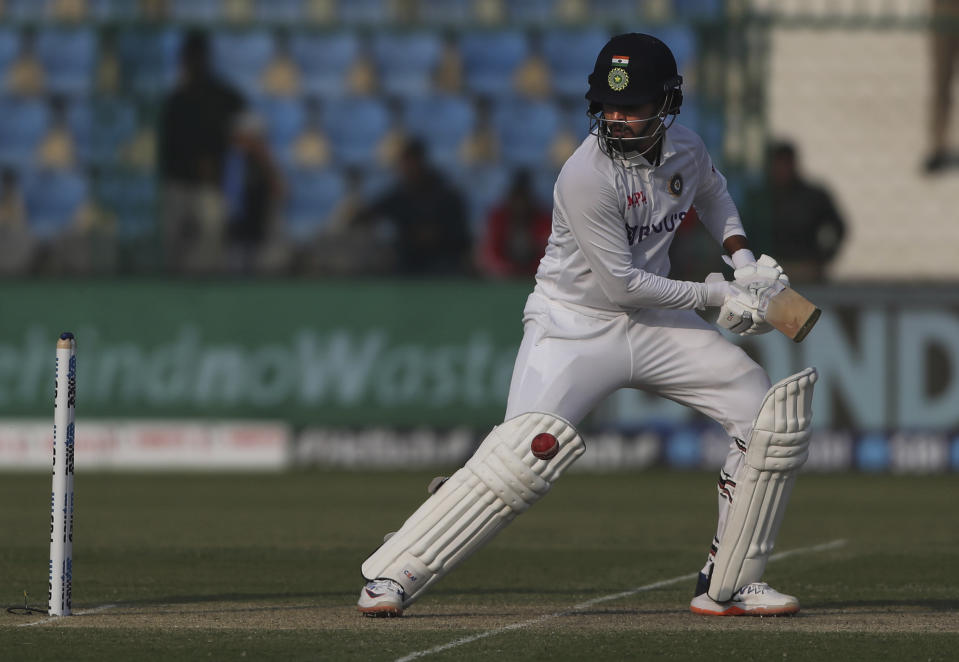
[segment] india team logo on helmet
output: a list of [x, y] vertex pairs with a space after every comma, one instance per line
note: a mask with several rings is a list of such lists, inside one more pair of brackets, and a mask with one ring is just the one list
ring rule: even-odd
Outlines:
[[627, 71], [619, 66], [610, 70], [607, 79], [610, 88], [616, 91], [622, 91], [629, 85], [629, 77]]

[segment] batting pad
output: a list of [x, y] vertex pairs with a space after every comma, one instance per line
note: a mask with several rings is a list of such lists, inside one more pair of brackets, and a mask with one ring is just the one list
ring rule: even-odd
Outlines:
[[[546, 413], [526, 413], [508, 420], [493, 429], [462, 468], [458, 470], [408, 518], [399, 531], [392, 536], [362, 564], [362, 575], [368, 579], [384, 577], [396, 580], [403, 586], [406, 595], [404, 607], [412, 603], [426, 588], [476, 551], [515, 518], [544, 496], [558, 477], [585, 451], [585, 444], [573, 426], [561, 418]], [[552, 433], [557, 439], [560, 447], [556, 456], [549, 460], [541, 460], [532, 455], [530, 444], [533, 437], [542, 432]]]
[[737, 590], [761, 578], [776, 538], [796, 476], [807, 459], [812, 411], [813, 386], [819, 376], [816, 370], [810, 367], [773, 385], [766, 395], [755, 420], [747, 447], [745, 461], [735, 477], [736, 488], [716, 555], [708, 593], [709, 597], [718, 602], [728, 601]]

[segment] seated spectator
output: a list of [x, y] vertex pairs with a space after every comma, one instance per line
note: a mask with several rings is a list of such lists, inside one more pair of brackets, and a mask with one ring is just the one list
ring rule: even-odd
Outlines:
[[505, 199], [492, 210], [488, 216], [478, 256], [479, 267], [484, 275], [497, 278], [529, 277], [535, 274], [544, 252], [551, 229], [551, 210], [539, 201], [533, 193], [530, 172], [520, 169], [515, 174]]
[[369, 205], [361, 210], [353, 222], [380, 227], [388, 234], [393, 256], [394, 272], [405, 275], [429, 276], [467, 274], [470, 270], [471, 243], [467, 207], [463, 196], [443, 175], [429, 164], [423, 142], [412, 140], [405, 144], [398, 161], [398, 180]]
[[749, 194], [744, 217], [749, 231], [762, 252], [774, 255], [794, 282], [824, 280], [826, 268], [838, 252], [845, 234], [845, 224], [828, 190], [806, 179], [801, 172], [796, 148], [791, 142], [782, 141], [773, 144], [768, 151], [765, 182]]

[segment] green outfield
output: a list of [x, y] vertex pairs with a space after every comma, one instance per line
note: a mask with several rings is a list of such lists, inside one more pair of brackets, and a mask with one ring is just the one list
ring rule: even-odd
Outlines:
[[[959, 527], [955, 513], [959, 476], [801, 476], [776, 551], [792, 555], [771, 561], [766, 578], [777, 588], [800, 595], [804, 610], [795, 617], [772, 619], [713, 619], [688, 613], [687, 604], [714, 526], [715, 492], [713, 474], [657, 472], [604, 475], [565, 475], [548, 497], [437, 586], [399, 620], [364, 619], [354, 612], [361, 560], [423, 499], [431, 474], [292, 473], [283, 475], [78, 475], [74, 563], [74, 616], [64, 619], [0, 612], [0, 658], [7, 660], [544, 660], [723, 659], [737, 660], [952, 660], [959, 650]], [[48, 475], [0, 474], [0, 602], [5, 606], [46, 604], [50, 480]]]

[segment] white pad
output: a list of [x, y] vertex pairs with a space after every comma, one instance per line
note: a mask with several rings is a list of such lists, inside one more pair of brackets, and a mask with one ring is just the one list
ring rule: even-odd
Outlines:
[[[405, 591], [405, 606], [411, 604], [426, 588], [476, 551], [518, 515], [525, 511], [549, 491], [553, 482], [585, 451], [585, 444], [573, 426], [561, 418], [546, 413], [526, 413], [508, 420], [493, 429], [466, 464], [454, 474], [408, 518], [399, 531], [394, 534], [362, 564], [362, 574], [368, 580], [384, 577], [400, 582]], [[542, 432], [552, 433], [557, 439], [560, 447], [556, 456], [549, 460], [540, 460], [533, 455], [530, 446], [533, 437]]]
[[796, 476], [807, 459], [812, 411], [813, 386], [818, 377], [816, 370], [810, 367], [773, 385], [766, 395], [755, 420], [746, 451], [745, 461], [735, 477], [735, 491], [715, 559], [708, 592], [709, 597], [718, 602], [728, 601], [736, 591], [746, 585], [760, 580], [773, 547]]

